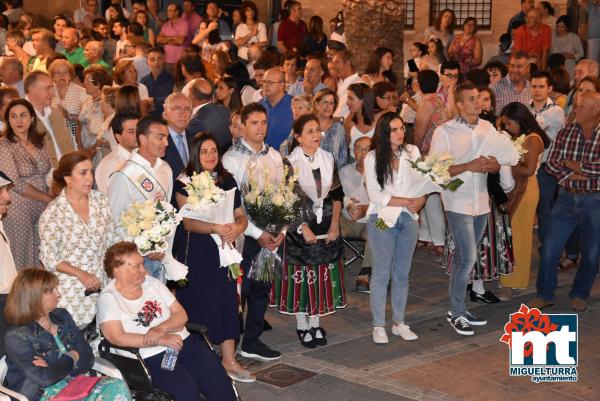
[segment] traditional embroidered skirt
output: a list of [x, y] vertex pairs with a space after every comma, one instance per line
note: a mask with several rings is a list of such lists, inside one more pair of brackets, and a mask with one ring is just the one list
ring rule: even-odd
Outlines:
[[270, 299], [270, 306], [278, 308], [279, 312], [287, 314], [306, 314], [310, 316], [322, 316], [334, 313], [336, 310], [347, 306], [343, 271], [343, 263], [340, 259], [331, 263], [314, 266], [308, 266], [296, 265], [284, 262], [282, 269], [282, 276], [280, 280], [273, 283]]
[[[512, 232], [509, 215], [499, 211], [493, 202], [491, 202], [491, 211], [488, 215], [488, 219], [487, 226], [481, 241], [478, 247], [477, 258], [477, 262], [471, 274], [471, 280], [483, 279], [485, 281], [497, 280], [500, 276], [511, 274], [516, 266], [512, 243]], [[448, 276], [451, 272], [455, 249], [451, 231], [447, 229], [445, 247], [441, 266]]]

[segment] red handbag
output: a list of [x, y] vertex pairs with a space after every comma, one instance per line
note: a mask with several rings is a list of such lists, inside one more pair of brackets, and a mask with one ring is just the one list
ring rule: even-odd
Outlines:
[[52, 397], [51, 401], [68, 401], [79, 400], [89, 395], [93, 388], [101, 378], [99, 377], [95, 377], [82, 375], [78, 375], [67, 384], [56, 396]]

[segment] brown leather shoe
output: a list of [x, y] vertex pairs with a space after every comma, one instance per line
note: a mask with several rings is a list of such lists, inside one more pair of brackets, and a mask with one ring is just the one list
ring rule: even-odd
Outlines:
[[541, 298], [537, 297], [533, 299], [533, 300], [529, 302], [528, 307], [531, 308], [536, 308], [541, 310], [547, 307], [553, 306], [555, 302], [551, 301], [547, 301]]
[[570, 303], [573, 310], [577, 312], [582, 312], [586, 310], [587, 308], [587, 301], [583, 299], [579, 298], [572, 298]]

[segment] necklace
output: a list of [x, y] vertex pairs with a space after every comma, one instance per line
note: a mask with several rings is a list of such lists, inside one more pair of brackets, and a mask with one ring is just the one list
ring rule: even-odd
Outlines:
[[315, 155], [313, 155], [311, 156], [304, 153], [304, 155], [308, 160], [311, 164], [312, 163], [315, 161]]

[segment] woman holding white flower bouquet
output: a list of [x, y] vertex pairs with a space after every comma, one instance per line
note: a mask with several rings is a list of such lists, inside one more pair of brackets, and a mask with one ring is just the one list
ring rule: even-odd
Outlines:
[[[381, 116], [376, 126], [371, 149], [365, 159], [365, 182], [370, 201], [368, 211], [368, 241], [372, 248], [373, 258], [373, 271], [371, 279], [370, 297], [371, 311], [373, 319], [373, 342], [383, 344], [388, 342], [385, 326], [385, 310], [388, 284], [391, 278], [391, 297], [393, 313], [392, 334], [400, 336], [405, 340], [415, 340], [419, 337], [405, 323], [404, 316], [409, 286], [408, 282], [412, 259], [418, 236], [418, 213], [425, 205], [428, 193], [439, 191], [439, 187], [435, 186], [430, 180], [412, 167], [410, 162], [415, 162], [420, 156], [419, 149], [415, 146], [404, 143], [405, 127], [400, 115], [391, 111]], [[396, 211], [393, 218], [388, 218], [390, 209]], [[386, 223], [380, 224], [384, 219]]]
[[346, 300], [343, 273], [343, 246], [340, 236], [340, 220], [343, 197], [343, 191], [338, 177], [333, 155], [321, 149], [320, 145], [322, 136], [318, 118], [314, 115], [310, 114], [299, 117], [293, 124], [294, 139], [288, 159], [298, 177], [298, 185], [306, 197], [314, 213], [306, 213], [303, 206], [296, 212], [302, 216], [303, 221], [298, 227], [290, 228], [286, 235], [284, 250], [284, 259], [281, 280], [275, 283], [271, 306], [277, 306], [280, 313], [295, 314], [297, 322], [297, 334], [302, 345], [311, 348], [327, 343], [325, 330], [319, 326], [320, 316], [328, 315], [346, 306]]
[[93, 320], [96, 314], [96, 301], [98, 292], [108, 280], [103, 269], [103, 258], [106, 251], [111, 245], [120, 240], [108, 200], [104, 194], [92, 189], [94, 180], [92, 160], [82, 152], [72, 152], [62, 156], [57, 169], [53, 171], [54, 188], [60, 195], [50, 203], [41, 215], [39, 233], [41, 241], [40, 258], [46, 270], [56, 273], [59, 280], [58, 288], [62, 296], [57, 306], [68, 310], [78, 327], [82, 328]]
[[521, 159], [517, 165], [512, 168], [513, 175], [515, 179], [515, 188], [510, 194], [508, 207], [511, 221], [513, 240], [513, 247], [516, 264], [514, 272], [510, 275], [501, 277], [502, 288], [499, 295], [500, 300], [509, 300], [512, 296], [512, 288], [528, 288], [531, 265], [531, 260], [534, 222], [536, 209], [539, 198], [539, 188], [536, 174], [539, 167], [544, 149], [550, 145], [550, 140], [546, 133], [539, 125], [533, 115], [526, 106], [518, 102], [514, 102], [505, 106], [500, 115], [502, 127], [507, 131], [513, 140], [519, 143], [524, 139], [522, 143]]
[[177, 289], [176, 297], [186, 310], [191, 322], [204, 325], [208, 328], [208, 334], [213, 342], [221, 346], [222, 364], [232, 379], [247, 382], [255, 381], [255, 376], [240, 366], [235, 359], [235, 341], [239, 339], [240, 330], [238, 310], [237, 277], [233, 277], [229, 268], [221, 266], [218, 246], [210, 234], [217, 234], [225, 247], [234, 247], [235, 240], [244, 232], [248, 223], [241, 206], [241, 198], [234, 178], [223, 166], [219, 157], [217, 141], [211, 133], [203, 132], [196, 135], [192, 142], [190, 152], [191, 159], [183, 174], [175, 183], [175, 198], [180, 208], [192, 201], [191, 187], [186, 184], [199, 174], [209, 172], [217, 187], [225, 191], [236, 188], [233, 208], [230, 212], [234, 218], [234, 223], [217, 224], [184, 217], [183, 224], [185, 231], [179, 238], [180, 242], [177, 247], [177, 259], [189, 267], [187, 287]]

